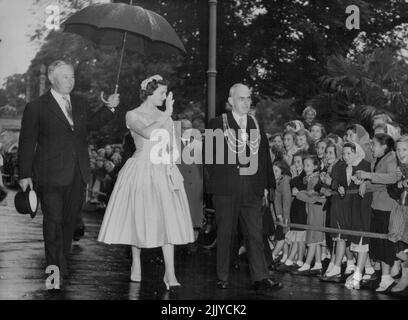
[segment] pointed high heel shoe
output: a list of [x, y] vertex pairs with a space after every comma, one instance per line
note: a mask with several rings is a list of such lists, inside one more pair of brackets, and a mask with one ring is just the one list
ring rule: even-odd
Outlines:
[[141, 274], [140, 270], [139, 273], [135, 275], [133, 273], [133, 268], [131, 268], [131, 272], [130, 281], [133, 282], [137, 282], [137, 283], [141, 282]]
[[165, 276], [163, 279], [163, 280], [166, 287], [166, 290], [169, 291], [174, 291], [176, 288], [181, 287], [181, 284], [177, 282], [178, 283], [173, 284], [169, 284]]

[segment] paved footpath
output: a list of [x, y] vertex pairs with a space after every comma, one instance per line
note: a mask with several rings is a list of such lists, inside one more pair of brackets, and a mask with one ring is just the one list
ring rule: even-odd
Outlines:
[[65, 289], [61, 294], [51, 295], [45, 288], [45, 264], [42, 234], [42, 215], [40, 211], [33, 220], [28, 216], [18, 214], [14, 208], [14, 191], [10, 191], [5, 205], [0, 206], [0, 300], [11, 299], [35, 300], [58, 299], [92, 300], [105, 299], [113, 300], [164, 299], [184, 299], [211, 300], [232, 299], [236, 300], [273, 299], [345, 299], [367, 300], [372, 299], [385, 300], [394, 298], [365, 290], [353, 291], [346, 290], [342, 285], [322, 283], [316, 278], [303, 277], [280, 274], [276, 277], [283, 282], [285, 287], [281, 291], [264, 294], [257, 294], [248, 289], [250, 284], [247, 264], [243, 263], [240, 271], [234, 271], [232, 277], [232, 288], [228, 290], [215, 290], [215, 252], [201, 249], [191, 256], [185, 256], [179, 248], [176, 252], [176, 271], [183, 288], [176, 293], [167, 293], [162, 282], [165, 267], [151, 262], [158, 250], [142, 250], [143, 270], [142, 274], [143, 282], [139, 284], [129, 282], [130, 261], [127, 246], [107, 246], [96, 241], [102, 219], [103, 213], [84, 213], [86, 228], [86, 236], [73, 244], [70, 279], [65, 281]]

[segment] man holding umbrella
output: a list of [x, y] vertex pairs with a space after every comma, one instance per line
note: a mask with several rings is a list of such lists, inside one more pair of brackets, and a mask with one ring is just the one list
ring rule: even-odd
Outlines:
[[109, 96], [107, 106], [101, 107], [96, 113], [91, 113], [87, 102], [75, 95], [71, 94], [75, 84], [74, 67], [69, 63], [61, 59], [50, 64], [48, 68], [48, 77], [51, 83], [51, 89], [42, 96], [27, 104], [24, 111], [19, 142], [18, 160], [19, 172], [19, 183], [23, 191], [34, 186], [39, 195], [43, 214], [43, 231], [47, 266], [58, 266], [61, 277], [60, 282], [54, 285], [54, 289], [59, 290], [62, 282], [62, 277], [66, 278], [68, 271], [67, 259], [70, 252], [76, 222], [83, 203], [85, 192], [85, 187], [90, 175], [90, 164], [87, 141], [88, 132], [99, 128], [114, 118], [115, 110], [119, 103], [119, 94]]

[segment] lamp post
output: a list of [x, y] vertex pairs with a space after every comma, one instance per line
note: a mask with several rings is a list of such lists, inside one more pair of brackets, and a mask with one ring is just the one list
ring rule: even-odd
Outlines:
[[217, 0], [209, 0], [209, 64], [207, 73], [208, 77], [208, 107], [207, 118], [208, 120], [215, 117], [216, 113], [216, 78], [217, 74], [216, 63], [216, 41], [217, 19]]
[[47, 78], [45, 74], [47, 70], [46, 66], [43, 63], [40, 68], [40, 73], [39, 80], [40, 78], [39, 92], [40, 97], [45, 92], [46, 78]]

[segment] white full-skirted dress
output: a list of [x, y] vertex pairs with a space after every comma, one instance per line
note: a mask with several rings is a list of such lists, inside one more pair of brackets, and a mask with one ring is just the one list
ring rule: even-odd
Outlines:
[[[140, 248], [154, 248], [168, 244], [179, 245], [194, 242], [194, 234], [187, 196], [183, 184], [183, 178], [175, 162], [179, 156], [175, 138], [173, 122], [170, 117], [162, 129], [157, 130], [152, 134], [150, 139], [146, 139], [131, 130], [131, 123], [127, 123], [135, 143], [136, 150], [133, 156], [129, 158], [119, 173], [105, 213], [98, 239], [98, 241], [110, 244], [122, 244], [136, 246]], [[131, 112], [131, 116], [126, 118], [131, 122], [137, 120], [142, 122], [147, 126], [155, 122], [150, 115], [134, 108]]]

